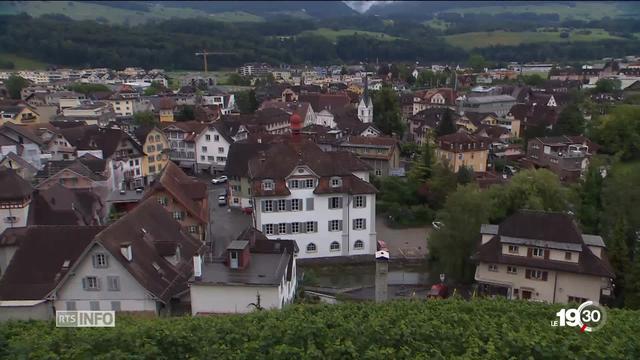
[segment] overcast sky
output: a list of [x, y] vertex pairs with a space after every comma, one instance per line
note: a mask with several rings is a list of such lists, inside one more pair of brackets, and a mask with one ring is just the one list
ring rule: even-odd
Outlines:
[[393, 1], [344, 1], [345, 5], [346, 4], [353, 9], [361, 13], [363, 13], [370, 9], [375, 3], [390, 3]]

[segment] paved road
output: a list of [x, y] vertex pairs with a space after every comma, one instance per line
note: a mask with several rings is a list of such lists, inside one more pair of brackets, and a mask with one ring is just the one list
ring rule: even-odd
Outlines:
[[427, 239], [431, 232], [431, 227], [424, 227], [401, 229], [393, 229], [388, 227], [385, 222], [383, 217], [378, 216], [376, 219], [376, 225], [377, 239], [385, 241], [389, 249], [392, 259], [400, 259], [415, 260], [423, 258], [427, 255]]
[[237, 238], [241, 231], [251, 224], [251, 216], [244, 214], [239, 210], [233, 209], [229, 211], [230, 208], [226, 206], [219, 206], [217, 198], [220, 194], [224, 193], [226, 184], [221, 184], [215, 185], [209, 184], [209, 226], [208, 241], [214, 240], [214, 251], [216, 256], [220, 256], [231, 241]]

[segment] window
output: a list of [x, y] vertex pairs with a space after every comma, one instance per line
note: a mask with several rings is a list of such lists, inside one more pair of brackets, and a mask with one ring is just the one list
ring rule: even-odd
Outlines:
[[149, 156], [148, 157], [148, 162], [151, 163], [155, 162], [155, 156], [151, 155]]
[[107, 255], [103, 253], [93, 254], [93, 264], [94, 268], [107, 268], [108, 264]]
[[205, 137], [206, 141], [210, 141], [211, 140], [211, 136], [208, 134], [206, 134]]
[[[5, 217], [5, 223], [9, 223], [12, 224], [17, 222], [17, 217], [13, 216], [7, 216], [9, 217]], [[63, 183], [63, 181], [61, 178], [61, 183]]]
[[215, 161], [215, 157], [213, 156], [207, 156], [207, 160], [210, 161]]
[[274, 233], [274, 225], [272, 224], [268, 224], [264, 225], [264, 233], [267, 235], [273, 235]]
[[222, 147], [218, 147], [218, 153], [222, 154], [223, 152], [224, 154], [224, 148]]
[[108, 276], [107, 278], [108, 286], [108, 290], [111, 291], [120, 291], [120, 284], [119, 277], [117, 276]]
[[535, 257], [544, 257], [544, 249], [540, 248], [533, 248], [532, 251], [532, 255]]
[[525, 277], [528, 279], [532, 279], [536, 280], [547, 281], [548, 273], [549, 272], [544, 271], [527, 269], [525, 273]]
[[488, 266], [488, 270], [492, 272], [498, 272], [498, 268], [497, 265], [493, 264], [489, 264]]
[[305, 227], [306, 225], [306, 232], [316, 232], [317, 230], [317, 223], [312, 221], [307, 221]]
[[518, 254], [519, 250], [519, 247], [515, 245], [509, 245], [508, 248], [508, 252], [511, 254]]
[[138, 166], [139, 166], [139, 159], [136, 159], [135, 161], [135, 165]]
[[313, 188], [314, 186], [314, 179], [305, 179], [307, 180], [303, 180], [303, 184], [304, 184], [303, 188]]
[[331, 231], [340, 231], [342, 227], [342, 221], [340, 220], [329, 220], [328, 223], [328, 230]]
[[342, 184], [342, 179], [337, 177], [333, 177], [335, 178], [331, 178], [331, 187], [340, 187]]
[[184, 213], [180, 211], [174, 211], [173, 214], [173, 218], [176, 220], [182, 220], [184, 217]]
[[335, 209], [342, 208], [342, 198], [340, 197], [330, 197], [328, 201], [328, 208], [331, 209]]
[[168, 202], [168, 198], [166, 197], [158, 197], [158, 203], [164, 206], [167, 206]]
[[278, 234], [286, 234], [287, 232], [287, 228], [286, 223], [279, 223], [278, 226]]
[[119, 301], [111, 301], [111, 309], [114, 311], [121, 311], [121, 302]]
[[224, 162], [226, 161], [226, 157], [223, 157], [220, 156], [216, 157], [217, 161], [220, 162]]
[[300, 232], [300, 223], [296, 222], [292, 223], [291, 224], [291, 232], [294, 234], [296, 234]]
[[100, 305], [99, 301], [90, 301], [90, 310], [93, 311], [99, 311], [100, 309]]
[[366, 207], [366, 197], [362, 195], [360, 195], [354, 197], [354, 208], [362, 208]]
[[364, 248], [364, 242], [361, 240], [357, 240], [354, 242], [354, 246], [353, 246], [355, 250], [360, 250]]
[[362, 230], [366, 229], [366, 219], [364, 218], [356, 218], [358, 219], [353, 219], [353, 230]]
[[205, 153], [207, 152], [207, 147], [206, 146], [202, 146], [201, 148], [202, 152], [206, 152]]
[[155, 140], [156, 142], [160, 141], [160, 135], [155, 135]]
[[298, 189], [299, 187], [299, 181], [297, 180], [289, 180], [289, 188], [292, 189]]
[[74, 301], [67, 301], [66, 304], [66, 310], [69, 311], [75, 311], [76, 309], [76, 302]]
[[150, 167], [149, 165], [149, 171], [150, 173], [154, 173], [156, 172], [156, 168], [155, 165], [151, 165]]
[[150, 145], [148, 146], [147, 147], [147, 152], [150, 153], [155, 152], [155, 147], [154, 145]]
[[156, 147], [157, 152], [161, 152], [163, 149], [163, 145], [161, 144], [157, 144]]
[[300, 199], [292, 199], [291, 202], [291, 211], [301, 211], [302, 209], [302, 200]]
[[589, 300], [588, 299], [580, 297], [570, 296], [568, 296], [568, 302], [571, 303], [576, 303], [580, 304], [585, 302]]
[[198, 227], [195, 225], [189, 225], [187, 229], [189, 233], [190, 233], [194, 234], [198, 232]]
[[262, 182], [263, 190], [273, 190], [274, 186], [274, 182], [271, 180], [263, 180]]
[[214, 141], [217, 141], [215, 142], [219, 141], [220, 138], [219, 135], [214, 135]]
[[309, 243], [306, 248], [306, 252], [308, 253], [312, 252], [316, 252], [317, 250], [317, 248], [315, 244], [313, 243]]
[[97, 277], [93, 276], [90, 276], [83, 278], [82, 283], [83, 281], [83, 289], [91, 291], [96, 291], [100, 289], [99, 284], [99, 280]]
[[375, 169], [375, 175], [377, 176], [381, 176], [382, 174], [382, 170], [380, 169]]
[[200, 157], [203, 162], [206, 158], [204, 155], [201, 155]]
[[273, 201], [271, 200], [263, 200], [263, 211], [266, 212], [273, 212]]
[[278, 200], [277, 201], [277, 205], [278, 211], [286, 211], [286, 200], [282, 199]]
[[340, 244], [336, 241], [335, 241], [330, 244], [330, 251], [339, 251], [340, 249]]
[[565, 252], [565, 260], [571, 260], [572, 258], [572, 253], [570, 252]]
[[510, 274], [517, 274], [517, 267], [511, 266], [507, 266], [507, 273]]

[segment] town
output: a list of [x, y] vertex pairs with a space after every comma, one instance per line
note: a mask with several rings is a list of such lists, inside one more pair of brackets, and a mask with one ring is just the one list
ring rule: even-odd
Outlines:
[[[228, 60], [249, 57], [247, 50], [190, 45], [179, 52], [197, 67], [145, 66], [135, 57], [123, 67], [121, 61], [39, 66], [5, 64], [0, 50], [0, 344], [30, 321], [56, 322], [56, 312], [114, 311], [116, 323], [144, 325], [153, 320], [224, 319], [226, 328], [242, 326], [242, 315], [268, 332], [267, 324], [297, 321], [294, 332], [332, 329], [333, 322], [314, 323], [306, 311], [337, 311], [335, 321], [386, 321], [388, 315], [422, 313], [411, 306], [428, 306], [431, 316], [497, 316], [491, 304], [516, 312], [545, 303], [551, 310], [537, 317], [547, 326], [559, 310], [592, 305], [611, 310], [617, 323], [621, 311], [640, 309], [640, 53], [632, 49], [606, 57], [588, 51], [577, 60], [521, 61], [518, 55], [507, 61], [486, 56], [490, 50], [472, 51], [464, 60], [399, 60], [384, 49], [355, 61], [284, 61], [274, 53], [268, 62], [257, 48], [252, 62]], [[262, 343], [245, 347], [267, 347], [272, 358], [303, 356], [288, 349], [276, 350]], [[319, 352], [327, 358], [359, 358], [353, 347], [353, 355]], [[169, 349], [160, 352], [148, 357], [181, 357]], [[27, 21], [72, 21], [53, 15]], [[500, 358], [500, 349], [492, 356], [489, 350], [477, 358]], [[270, 41], [295, 41], [278, 33]], [[438, 312], [451, 305], [457, 309], [454, 315]], [[314, 350], [312, 341], [304, 346], [306, 355]], [[221, 343], [239, 340], [231, 335]]]

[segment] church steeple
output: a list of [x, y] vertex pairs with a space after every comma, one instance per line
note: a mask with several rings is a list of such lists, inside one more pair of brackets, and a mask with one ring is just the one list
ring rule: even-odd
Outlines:
[[362, 96], [358, 106], [358, 118], [364, 123], [371, 123], [373, 120], [373, 105], [372, 100], [369, 94], [368, 87], [368, 76], [365, 74], [363, 95]]

